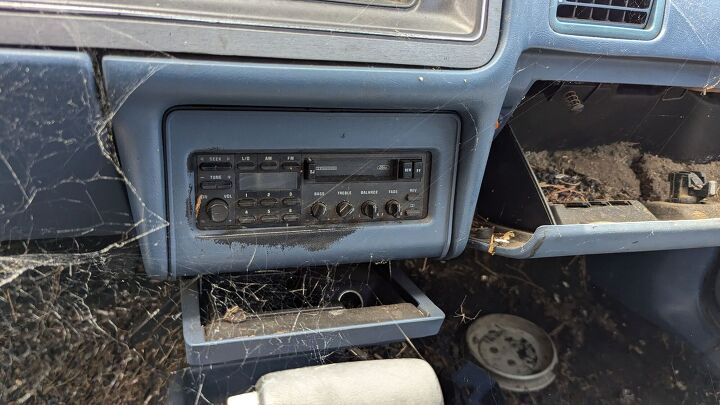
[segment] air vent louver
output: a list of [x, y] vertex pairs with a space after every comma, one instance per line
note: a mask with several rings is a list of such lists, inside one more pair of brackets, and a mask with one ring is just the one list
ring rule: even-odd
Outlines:
[[556, 16], [560, 19], [565, 20], [585, 20], [603, 23], [630, 25], [640, 28], [644, 28], [648, 22], [651, 10], [653, 4], [653, 0], [565, 0], [558, 4]]
[[630, 39], [652, 39], [660, 32], [666, 0], [552, 0], [551, 19], [551, 25], [555, 31], [568, 34], [589, 36]]

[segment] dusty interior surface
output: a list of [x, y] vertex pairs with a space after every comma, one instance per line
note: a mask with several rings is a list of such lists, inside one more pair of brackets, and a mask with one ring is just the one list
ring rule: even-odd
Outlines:
[[[169, 372], [184, 366], [184, 353], [181, 328], [178, 283], [151, 281], [143, 271], [137, 245], [133, 244], [116, 252], [101, 263], [45, 266], [26, 271], [12, 282], [0, 288], [0, 359], [0, 403], [160, 403], [165, 396], [165, 383]], [[72, 258], [74, 249], [69, 249], [67, 256]]]
[[[720, 392], [708, 365], [691, 348], [603, 296], [586, 274], [582, 257], [519, 262], [469, 251], [453, 261], [410, 260], [392, 265], [405, 271], [447, 315], [438, 336], [382, 346], [337, 350], [330, 353], [312, 353], [324, 362], [380, 358], [421, 357], [430, 362], [439, 374], [446, 395], [467, 396], [467, 389], [452, 384], [453, 372], [472, 359], [465, 347], [465, 331], [472, 320], [489, 313], [512, 313], [527, 318], [550, 333], [559, 351], [558, 380], [544, 391], [530, 395], [505, 394], [511, 403], [613, 403], [630, 398], [636, 403], [678, 404], [683, 403], [715, 403]], [[152, 282], [143, 274], [137, 252], [128, 249], [101, 266], [57, 266], [28, 271], [0, 292], [0, 337], [3, 362], [0, 368], [0, 400], [9, 402], [164, 403], [169, 372], [185, 367], [178, 299], [181, 282]], [[287, 305], [278, 295], [272, 300], [251, 302], [256, 308]], [[246, 283], [236, 288], [249, 288]]]
[[421, 317], [425, 315], [413, 305], [408, 303], [351, 309], [339, 308], [308, 311], [290, 311], [280, 314], [251, 316], [240, 322], [218, 319], [205, 326], [205, 335], [207, 340], [217, 340], [273, 334], [289, 333], [301, 331], [316, 330], [362, 324], [387, 322], [397, 320]]
[[[667, 201], [670, 197], [670, 183], [667, 176], [672, 172], [692, 170], [704, 172], [709, 180], [720, 181], [720, 161], [711, 161], [707, 163], [690, 163], [676, 162], [668, 158], [642, 152], [639, 145], [625, 141], [591, 148], [572, 150], [542, 151], [526, 151], [526, 157], [533, 170], [548, 201], [552, 203], [563, 203], [579, 201], [616, 200]], [[706, 198], [705, 203], [720, 203], [720, 196]]]
[[504, 393], [508, 404], [619, 404], [643, 404], [717, 403], [719, 394], [717, 382], [705, 360], [689, 347], [605, 296], [592, 282], [585, 269], [584, 257], [545, 259], [527, 261], [513, 260], [472, 251], [467, 251], [457, 259], [445, 262], [416, 260], [403, 262], [401, 266], [427, 295], [446, 313], [446, 320], [439, 335], [414, 342], [414, 346], [404, 343], [373, 349], [360, 349], [359, 354], [370, 358], [402, 356], [421, 356], [431, 363], [440, 377], [445, 394], [467, 399], [467, 388], [459, 387], [450, 381], [455, 371], [471, 358], [464, 343], [465, 333], [470, 323], [478, 317], [492, 313], [509, 313], [523, 317], [537, 324], [550, 334], [558, 350], [557, 380], [545, 390], [527, 395]]
[[632, 168], [632, 163], [640, 157], [640, 152], [635, 145], [623, 142], [598, 147], [578, 150], [542, 151], [535, 152], [531, 151], [526, 152], [526, 158], [533, 169], [543, 191], [550, 202], [557, 203], [578, 201], [640, 199], [640, 182]]
[[400, 289], [389, 277], [392, 271], [382, 264], [374, 265], [362, 264], [307, 268], [282, 271], [267, 271], [252, 275], [212, 276], [203, 278], [200, 284], [200, 307], [206, 340], [218, 340], [321, 330], [356, 325], [371, 324], [421, 318], [427, 316], [413, 301], [407, 302]]

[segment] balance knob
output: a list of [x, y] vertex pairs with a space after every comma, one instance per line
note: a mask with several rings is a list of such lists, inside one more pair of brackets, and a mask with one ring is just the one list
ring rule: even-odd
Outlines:
[[315, 202], [311, 207], [311, 215], [317, 219], [320, 219], [320, 217], [324, 216], [327, 210], [327, 209], [326, 205], [320, 202]]
[[337, 205], [336, 210], [337, 214], [341, 217], [345, 217], [350, 214], [354, 212], [354, 207], [350, 203], [346, 201], [342, 201]]
[[207, 203], [206, 211], [212, 222], [220, 223], [226, 221], [229, 215], [229, 211], [228, 204], [224, 200], [220, 199], [213, 199]]
[[391, 200], [386, 203], [385, 208], [386, 212], [390, 215], [396, 218], [400, 216], [401, 212], [401, 210], [399, 202], [395, 200]]
[[365, 201], [361, 207], [361, 212], [366, 216], [372, 219], [376, 218], [379, 210], [377, 204], [373, 201]]

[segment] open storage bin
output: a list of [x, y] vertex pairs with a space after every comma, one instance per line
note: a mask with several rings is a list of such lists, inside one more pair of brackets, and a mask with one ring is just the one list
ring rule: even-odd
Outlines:
[[383, 343], [433, 335], [438, 332], [445, 315], [402, 273], [387, 266], [363, 265], [300, 269], [292, 271], [269, 271], [246, 275], [205, 276], [198, 279], [182, 292], [183, 328], [188, 364], [200, 365], [279, 356], [304, 352], [313, 352], [319, 355], [339, 348]]
[[582, 83], [538, 82], [493, 142], [480, 194], [470, 244], [485, 250], [510, 257], [523, 258], [707, 247], [720, 245], [720, 197], [717, 192], [717, 184], [720, 180], [720, 94], [705, 94], [689, 89], [665, 87]]

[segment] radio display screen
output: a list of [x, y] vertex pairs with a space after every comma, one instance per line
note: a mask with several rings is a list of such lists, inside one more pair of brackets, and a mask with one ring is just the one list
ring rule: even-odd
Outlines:
[[249, 191], [282, 190], [294, 190], [298, 189], [298, 172], [273, 172], [271, 173], [245, 173], [237, 175], [238, 190]]

